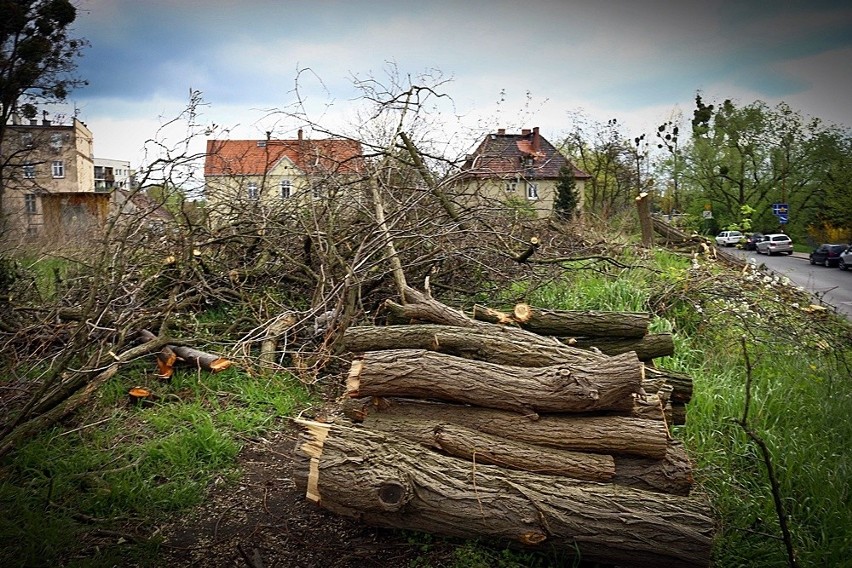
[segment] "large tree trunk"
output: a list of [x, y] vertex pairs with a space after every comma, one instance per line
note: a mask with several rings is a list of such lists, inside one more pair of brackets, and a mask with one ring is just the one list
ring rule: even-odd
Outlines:
[[709, 565], [713, 523], [705, 504], [697, 499], [672, 496], [660, 499], [659, 495], [610, 484], [570, 482], [564, 478], [506, 470], [485, 464], [472, 465], [456, 458], [440, 455], [391, 435], [367, 429], [298, 421], [305, 432], [296, 449], [300, 461], [295, 475], [297, 486], [310, 499], [338, 514], [358, 519], [372, 525], [421, 531], [455, 537], [500, 539], [526, 547], [553, 548], [586, 560], [613, 563], [627, 567], [648, 567], [689, 568]]
[[422, 398], [469, 404], [518, 412], [534, 418], [538, 412], [583, 412], [607, 410], [630, 411], [633, 407], [633, 396], [641, 391], [643, 367], [634, 352], [583, 364], [532, 368], [509, 366], [461, 358], [420, 349], [369, 351], [353, 362], [347, 383], [349, 397], [377, 396]]
[[401, 433], [431, 447], [435, 428], [443, 424], [451, 424], [515, 441], [568, 450], [606, 454], [623, 454], [663, 460], [667, 452], [668, 436], [665, 422], [624, 416], [598, 416], [559, 414], [540, 415], [537, 421], [515, 413], [479, 407], [414, 400], [392, 399], [348, 399], [342, 405], [345, 415], [371, 429]]
[[640, 338], [604, 337], [576, 337], [562, 341], [571, 346], [582, 349], [597, 349], [605, 355], [613, 356], [629, 352], [635, 352], [637, 357], [642, 361], [650, 361], [656, 358], [674, 355], [674, 343], [672, 334], [666, 333], [648, 334]]
[[[358, 354], [369, 351], [400, 349], [422, 349], [505, 365], [532, 367], [591, 364], [605, 360], [607, 356], [590, 351], [567, 346], [555, 339], [542, 336], [513, 327], [483, 324], [476, 328], [457, 326], [429, 324], [378, 327], [372, 326], [359, 326], [347, 328], [344, 335], [345, 348]], [[671, 396], [673, 402], [687, 402], [691, 398], [692, 380], [686, 375], [646, 366], [643, 387], [647, 393], [656, 393], [664, 384], [670, 384], [674, 389]]]
[[[616, 473], [613, 456], [546, 448], [521, 442], [514, 442], [501, 437], [493, 436], [452, 424], [440, 424], [432, 430], [432, 443], [435, 448], [449, 455], [465, 459], [473, 463], [487, 463], [510, 469], [527, 471], [549, 475], [558, 475], [583, 480], [604, 482], [611, 481]], [[400, 433], [396, 434], [405, 437]]]
[[[430, 448], [441, 449], [447, 453], [477, 461], [471, 456], [463, 456], [444, 447], [437, 434], [453, 426], [488, 437], [503, 440], [499, 450], [505, 454], [514, 453], [513, 457], [503, 459], [507, 463], [513, 463], [513, 468], [536, 471], [534, 467], [523, 467], [532, 449], [546, 453], [555, 452], [560, 455], [563, 450], [553, 447], [552, 438], [562, 436], [566, 429], [570, 430], [570, 421], [553, 430], [552, 435], [533, 425], [528, 427], [520, 421], [513, 424], [498, 420], [489, 420], [489, 415], [458, 406], [411, 400], [367, 398], [343, 401], [342, 410], [347, 417], [369, 429], [391, 433]], [[569, 450], [571, 457], [562, 461], [571, 472], [552, 474], [589, 480], [589, 475], [601, 475], [601, 480], [646, 490], [679, 495], [688, 495], [694, 483], [691, 465], [681, 444], [673, 440], [668, 440], [663, 458], [622, 455], [615, 455], [615, 477], [605, 480], [606, 470], [596, 458], [609, 458], [608, 454], [591, 454], [589, 449], [580, 452]], [[559, 421], [562, 416], [545, 416], [545, 425]], [[611, 440], [601, 439], [599, 446], [603, 448]], [[469, 444], [478, 443], [478, 438], [471, 436]], [[567, 439], [562, 441], [563, 446], [572, 442]], [[515, 452], [515, 443], [520, 448]]]
[[623, 312], [586, 311], [551, 310], [533, 307], [527, 304], [517, 304], [513, 311], [513, 319], [524, 329], [541, 335], [560, 336], [623, 337], [641, 337], [647, 333], [651, 315], [647, 313]]

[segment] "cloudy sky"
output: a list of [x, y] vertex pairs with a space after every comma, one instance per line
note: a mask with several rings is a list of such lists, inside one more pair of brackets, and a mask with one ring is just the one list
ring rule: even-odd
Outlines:
[[91, 42], [79, 64], [79, 73], [90, 85], [73, 93], [70, 101], [94, 133], [96, 157], [131, 160], [133, 167], [141, 166], [145, 141], [156, 136], [159, 125], [177, 116], [187, 105], [190, 89], [201, 91], [205, 103], [198, 121], [228, 128], [232, 138], [262, 138], [268, 129], [281, 138], [293, 137], [302, 124], [295, 118], [266, 112], [271, 109], [293, 110], [296, 84], [312, 119], [332, 130], [346, 131], [358, 121], [359, 93], [352, 78], [387, 81], [390, 66], [403, 78], [428, 72], [441, 77], [443, 120], [466, 135], [502, 126], [512, 129], [537, 126], [552, 141], [571, 129], [574, 112], [602, 122], [615, 117], [630, 137], [652, 129], [679, 111], [690, 118], [697, 90], [708, 104], [730, 98], [745, 105], [759, 99], [773, 105], [782, 100], [806, 115], [852, 128], [852, 5], [846, 0], [435, 0], [378, 0], [76, 0], [79, 10], [75, 33]]

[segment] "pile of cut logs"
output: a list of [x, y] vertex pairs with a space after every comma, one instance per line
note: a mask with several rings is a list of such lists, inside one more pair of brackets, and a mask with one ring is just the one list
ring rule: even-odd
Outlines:
[[345, 332], [345, 344], [354, 354], [342, 408], [345, 417], [331, 423], [299, 420], [302, 434], [296, 448], [295, 481], [308, 499], [333, 512], [377, 526], [423, 531], [447, 536], [493, 540], [527, 548], [557, 550], [564, 555], [627, 567], [708, 567], [714, 525], [705, 499], [690, 494], [693, 482], [690, 462], [681, 444], [671, 438], [667, 424], [673, 423], [672, 402], [682, 406], [691, 394], [690, 378], [652, 367], [650, 360], [671, 351], [671, 338], [648, 335], [648, 314], [550, 311], [519, 304], [512, 314], [477, 307], [472, 318], [408, 287], [404, 303], [386, 302], [392, 321], [405, 324], [379, 327], [352, 327]]

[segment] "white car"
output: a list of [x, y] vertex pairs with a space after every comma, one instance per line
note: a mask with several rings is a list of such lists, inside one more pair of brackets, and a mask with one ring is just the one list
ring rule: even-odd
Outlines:
[[724, 231], [715, 237], [716, 244], [720, 246], [734, 246], [738, 244], [744, 235], [739, 231]]
[[793, 243], [789, 236], [782, 234], [769, 234], [764, 236], [763, 240], [756, 243], [756, 252], [759, 254], [767, 254], [770, 256], [779, 253], [785, 253], [792, 256], [793, 250]]

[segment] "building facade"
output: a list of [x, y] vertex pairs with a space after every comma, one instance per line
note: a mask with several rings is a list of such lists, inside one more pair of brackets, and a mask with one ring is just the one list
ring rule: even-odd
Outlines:
[[93, 228], [101, 226], [108, 212], [109, 194], [96, 194], [95, 189], [93, 146], [93, 134], [82, 121], [75, 119], [70, 125], [54, 124], [50, 121], [30, 121], [26, 124], [15, 121], [7, 126], [2, 146], [4, 162], [2, 183], [4, 188], [3, 207], [8, 229], [23, 235], [62, 238], [91, 232]]
[[359, 179], [366, 170], [360, 142], [346, 139], [331, 139], [309, 140], [298, 130], [298, 139], [234, 140], [208, 140], [205, 161], [205, 196], [210, 213], [221, 215], [258, 206], [273, 208], [281, 206], [306, 205], [315, 200], [329, 198], [329, 193]]
[[474, 152], [466, 158], [455, 185], [456, 194], [462, 201], [472, 204], [494, 204], [531, 210], [540, 218], [550, 216], [553, 212], [556, 190], [563, 167], [573, 173], [577, 198], [577, 210], [582, 211], [585, 182], [592, 177], [575, 167], [549, 142], [539, 133], [539, 127], [523, 129], [520, 134], [507, 134], [504, 128], [495, 133], [487, 135]]

